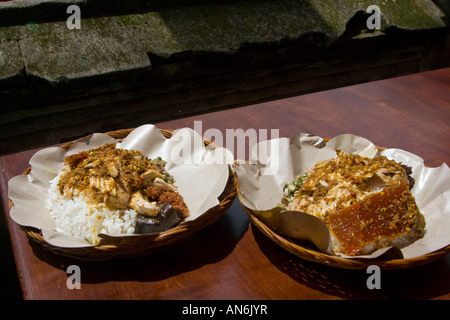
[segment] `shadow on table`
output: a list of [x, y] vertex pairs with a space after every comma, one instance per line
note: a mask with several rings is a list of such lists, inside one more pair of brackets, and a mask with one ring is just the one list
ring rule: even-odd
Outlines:
[[350, 270], [333, 267], [302, 259], [280, 247], [262, 234], [257, 228], [252, 225], [252, 229], [256, 241], [260, 249], [277, 268], [299, 283], [327, 294], [346, 299], [356, 299], [360, 300], [371, 299], [414, 300], [430, 299], [444, 295], [450, 292], [450, 254], [445, 257], [425, 265], [403, 270], [381, 270], [381, 289], [368, 289], [367, 280], [372, 274], [362, 270]]
[[0, 280], [0, 301], [9, 300], [22, 300], [22, 295], [19, 281], [17, 273], [12, 249], [5, 218], [2, 207], [0, 204], [0, 257], [1, 255], [0, 264], [1, 275]]
[[139, 258], [125, 258], [102, 262], [93, 262], [81, 261], [62, 256], [55, 259], [52, 253], [45, 250], [31, 239], [30, 243], [36, 257], [65, 272], [68, 266], [74, 264], [80, 267], [83, 272], [82, 283], [102, 283], [112, 281], [128, 281], [147, 282], [163, 280], [185, 272], [197, 269], [208, 264], [213, 264], [227, 257], [234, 249], [236, 245], [248, 229], [249, 221], [238, 201], [234, 201], [230, 209], [212, 225], [206, 227], [187, 239], [185, 243], [159, 253]]

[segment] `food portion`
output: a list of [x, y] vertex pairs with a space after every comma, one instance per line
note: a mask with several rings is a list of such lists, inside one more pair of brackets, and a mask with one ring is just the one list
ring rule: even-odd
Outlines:
[[424, 236], [425, 220], [418, 207], [410, 191], [415, 181], [409, 176], [411, 169], [383, 156], [369, 158], [342, 152], [338, 149], [336, 158], [319, 162], [312, 168], [308, 169], [305, 175], [298, 176], [294, 182], [285, 185], [281, 206], [287, 210], [304, 212], [318, 217], [327, 225], [332, 237], [334, 251], [340, 253], [351, 256], [369, 254], [378, 249], [391, 246], [403, 247]]
[[82, 152], [66, 157], [64, 166], [57, 176], [51, 183], [49, 191], [50, 195], [47, 204], [52, 216], [55, 220], [58, 231], [88, 240], [91, 244], [99, 244], [99, 233], [116, 234], [148, 233], [164, 231], [177, 225], [189, 215], [189, 211], [182, 197], [177, 191], [173, 177], [165, 169], [165, 162], [159, 158], [151, 160], [138, 151], [121, 149], [116, 148], [115, 144], [108, 144], [98, 148]]

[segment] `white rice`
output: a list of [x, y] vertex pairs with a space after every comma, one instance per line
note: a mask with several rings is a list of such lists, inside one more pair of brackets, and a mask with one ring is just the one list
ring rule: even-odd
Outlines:
[[69, 199], [64, 199], [58, 188], [58, 182], [64, 170], [62, 170], [54, 179], [50, 181], [49, 196], [46, 202], [46, 206], [50, 211], [51, 217], [55, 220], [56, 226], [56, 231], [79, 238], [84, 239], [94, 245], [99, 243], [100, 239], [98, 235], [101, 233], [112, 235], [125, 234], [134, 234], [137, 217], [137, 212], [131, 209], [111, 210], [103, 204], [93, 204], [83, 200], [83, 196], [79, 194], [73, 196]]

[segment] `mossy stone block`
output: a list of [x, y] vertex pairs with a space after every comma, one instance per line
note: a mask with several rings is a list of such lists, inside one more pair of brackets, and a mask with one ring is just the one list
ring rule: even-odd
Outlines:
[[51, 81], [59, 81], [63, 79], [74, 79], [135, 69], [150, 68], [150, 61], [140, 41], [124, 31], [123, 27], [112, 21], [107, 22], [95, 19], [81, 20], [81, 29], [70, 29], [60, 23], [42, 24], [37, 25], [37, 30], [35, 36], [26, 36], [20, 40], [20, 45], [24, 59], [27, 73]]
[[5, 89], [6, 87], [18, 84], [18, 81], [23, 82], [24, 80], [24, 74], [22, 73], [24, 65], [20, 49], [17, 41], [12, 41], [1, 39], [0, 40], [0, 83], [2, 88]]

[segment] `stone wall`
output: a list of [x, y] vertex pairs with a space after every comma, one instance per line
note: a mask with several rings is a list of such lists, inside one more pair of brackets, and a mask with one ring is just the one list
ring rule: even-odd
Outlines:
[[[0, 4], [0, 62], [0, 154], [67, 141], [90, 133], [121, 129], [226, 108], [230, 108], [274, 99], [448, 66], [450, 42], [446, 4], [424, 0], [378, 1], [382, 14], [382, 30], [368, 30], [366, 24], [369, 15], [364, 11], [373, 1], [295, 1], [289, 0], [257, 1], [191, 1], [187, 2], [131, 1], [124, 7], [113, 5], [106, 8], [103, 0], [69, 1], [34, 1], [16, 0]], [[81, 29], [68, 29], [66, 19], [70, 16], [65, 10], [69, 4], [78, 4], [81, 10]]]

